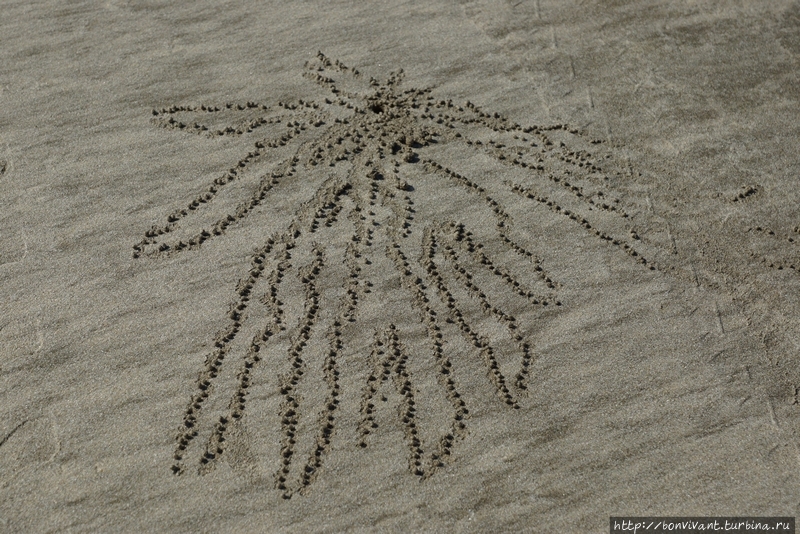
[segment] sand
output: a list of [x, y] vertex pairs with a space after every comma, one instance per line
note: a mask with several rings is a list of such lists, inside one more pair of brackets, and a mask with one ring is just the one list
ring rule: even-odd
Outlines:
[[796, 515], [800, 496], [799, 271], [800, 3], [793, 1], [608, 2], [535, 0], [519, 2], [238, 2], [3, 2], [0, 30], [0, 530], [11, 532], [99, 531], [218, 532], [462, 531], [605, 532], [611, 515]]

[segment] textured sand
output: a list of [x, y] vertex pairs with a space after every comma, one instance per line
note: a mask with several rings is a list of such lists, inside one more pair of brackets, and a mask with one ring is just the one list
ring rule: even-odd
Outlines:
[[800, 2], [592, 2], [353, 3], [85, 2], [1, 3], [0, 27], [0, 531], [461, 531], [604, 532], [610, 515], [796, 515], [800, 497], [800, 375], [796, 355], [800, 346], [800, 188]]

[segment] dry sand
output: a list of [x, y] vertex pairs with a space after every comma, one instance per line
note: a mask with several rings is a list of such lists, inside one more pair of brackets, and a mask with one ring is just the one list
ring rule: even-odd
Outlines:
[[0, 530], [11, 532], [94, 531], [456, 531], [605, 532], [609, 515], [796, 515], [800, 497], [799, 275], [800, 3], [795, 1], [571, 2], [171, 2], [1, 2], [0, 37]]

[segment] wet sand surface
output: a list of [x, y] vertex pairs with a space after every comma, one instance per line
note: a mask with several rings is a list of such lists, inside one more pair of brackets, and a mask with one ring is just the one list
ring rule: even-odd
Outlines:
[[88, 2], [4, 3], [0, 33], [0, 531], [97, 531], [458, 531], [605, 532], [610, 515], [796, 515], [800, 496], [800, 367], [800, 225], [797, 180], [800, 175], [800, 2], [593, 2], [350, 3]]

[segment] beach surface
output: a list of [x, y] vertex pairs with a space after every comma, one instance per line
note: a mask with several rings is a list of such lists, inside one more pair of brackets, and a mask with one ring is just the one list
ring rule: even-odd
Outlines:
[[796, 516], [800, 505], [800, 97], [800, 2], [697, 1], [223, 2], [111, 1], [101, 2], [2, 2], [0, 48], [0, 531], [11, 532], [511, 532], [608, 532], [609, 516]]

